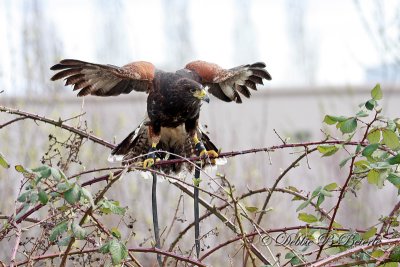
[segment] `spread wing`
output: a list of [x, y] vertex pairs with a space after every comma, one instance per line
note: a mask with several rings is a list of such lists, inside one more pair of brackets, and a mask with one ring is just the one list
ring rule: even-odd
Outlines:
[[185, 67], [185, 69], [195, 73], [198, 77], [200, 82], [204, 85], [209, 86], [209, 93], [224, 101], [228, 102], [235, 101], [237, 104], [242, 102], [239, 92], [246, 97], [249, 98], [251, 94], [249, 89], [257, 90], [257, 84], [263, 84], [263, 79], [271, 80], [271, 76], [265, 68], [266, 66], [263, 62], [259, 62], [252, 64], [243, 65], [229, 69], [225, 69], [215, 64], [203, 61], [194, 61], [189, 63]]
[[53, 81], [64, 78], [66, 82], [65, 85], [74, 85], [73, 91], [80, 90], [78, 96], [92, 95], [103, 96], [114, 96], [122, 94], [128, 94], [133, 90], [147, 92], [149, 91], [155, 74], [155, 68], [153, 64], [143, 61], [134, 62], [121, 67], [91, 63], [73, 59], [65, 59], [50, 68], [52, 70], [59, 71], [51, 79]]

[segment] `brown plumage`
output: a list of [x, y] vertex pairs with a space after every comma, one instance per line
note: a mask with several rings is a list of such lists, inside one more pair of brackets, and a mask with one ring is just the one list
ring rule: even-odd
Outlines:
[[[113, 96], [138, 91], [148, 93], [147, 104], [147, 118], [141, 125], [118, 145], [111, 153], [110, 160], [123, 160], [127, 162], [144, 161], [139, 156], [155, 150], [162, 150], [167, 153], [158, 153], [157, 156], [162, 158], [191, 157], [200, 152], [194, 149], [218, 150], [211, 140], [198, 128], [198, 121], [200, 112], [201, 100], [209, 101], [204, 89], [208, 87], [209, 93], [226, 102], [234, 101], [238, 103], [242, 102], [240, 94], [248, 98], [251, 94], [249, 89], [256, 90], [258, 84], [263, 84], [263, 79], [271, 80], [271, 76], [265, 69], [265, 64], [260, 62], [252, 64], [244, 65], [229, 69], [225, 69], [215, 64], [202, 61], [194, 61], [187, 64], [185, 68], [172, 73], [156, 69], [153, 64], [143, 61], [134, 62], [121, 67], [91, 63], [72, 59], [64, 59], [50, 69], [58, 71], [50, 80], [65, 79], [65, 85], [74, 85], [73, 90], [78, 90], [78, 96], [94, 95], [101, 96]], [[180, 172], [182, 165], [162, 167], [165, 172]], [[168, 154], [167, 151], [176, 155]]]

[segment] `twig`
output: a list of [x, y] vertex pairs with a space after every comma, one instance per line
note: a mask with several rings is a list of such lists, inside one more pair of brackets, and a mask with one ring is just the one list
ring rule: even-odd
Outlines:
[[[89, 215], [101, 230], [104, 233], [108, 236], [110, 236], [112, 235], [106, 227], [91, 213]], [[132, 261], [138, 266], [142, 267], [142, 265], [140, 263], [133, 255], [129, 250], [128, 253]]]
[[[268, 152], [280, 149], [292, 148], [301, 147], [305, 147], [323, 145], [327, 145], [338, 144], [355, 146], [359, 145], [366, 146], [370, 143], [364, 142], [358, 142], [342, 140], [333, 140], [329, 141], [323, 140], [322, 141], [310, 142], [298, 143], [294, 143], [279, 145], [267, 147], [250, 149], [246, 150], [238, 151], [224, 152], [219, 154], [218, 158], [223, 158], [221, 157], [227, 158], [234, 157], [240, 155], [263, 152]], [[154, 166], [159, 166], [172, 164], [181, 163], [189, 161], [195, 162], [196, 161], [201, 160], [201, 157], [191, 157], [189, 158], [183, 159], [161, 160], [155, 163]]]
[[[329, 227], [319, 226], [303, 225], [305, 226], [296, 226], [280, 228], [272, 229], [268, 229], [264, 231], [267, 233], [285, 232], [290, 231], [304, 229], [320, 229], [325, 230]], [[209, 256], [215, 252], [220, 249], [243, 238], [242, 236], [238, 236], [220, 244], [206, 252], [199, 260], [202, 261]], [[334, 230], [341, 231], [349, 231], [347, 232], [354, 231], [354, 230], [355, 229], [346, 228], [333, 228]], [[255, 231], [246, 235], [246, 237], [253, 237], [259, 235], [259, 231]], [[355, 230], [356, 232], [363, 233], [367, 231], [361, 230]]]
[[85, 132], [73, 127], [63, 123], [63, 121], [58, 121], [46, 118], [45, 117], [34, 114], [28, 112], [10, 108], [4, 106], [0, 106], [0, 112], [4, 112], [21, 116], [27, 118], [33, 119], [35, 121], [41, 121], [69, 131], [74, 133], [80, 136], [88, 139], [96, 143], [98, 143], [106, 147], [111, 148], [116, 147], [112, 144], [91, 134]]
[[[287, 173], [292, 169], [305, 157], [309, 154], [317, 150], [317, 148], [312, 148], [314, 149], [309, 150], [305, 152], [288, 166], [278, 177], [275, 181], [263, 205], [261, 210], [265, 210], [271, 198], [272, 194], [280, 181], [284, 178]], [[257, 220], [257, 224], [260, 224], [262, 220], [264, 213], [261, 213]]]
[[16, 118], [5, 123], [1, 125], [0, 124], [0, 129], [1, 129], [13, 123], [18, 121], [27, 119], [27, 117], [18, 117], [20, 118]]
[[[389, 230], [389, 226], [393, 219], [399, 211], [400, 209], [400, 200], [394, 207], [386, 219], [385, 219], [379, 232], [379, 234], [383, 234], [385, 231]], [[388, 229], [385, 228], [387, 227]]]
[[[342, 200], [344, 197], [344, 195], [347, 190], [348, 185], [353, 175], [353, 171], [354, 163], [356, 159], [360, 152], [354, 154], [351, 158], [351, 162], [349, 168], [349, 173], [344, 184], [341, 189], [339, 195], [336, 205], [334, 207], [333, 213], [329, 226], [327, 233], [327, 235], [329, 235], [333, 226], [334, 222]], [[366, 140], [369, 130], [373, 123], [377, 118], [378, 112], [375, 112], [375, 116], [367, 126], [365, 130], [365, 132], [363, 138], [360, 143], [362, 143]], [[317, 261], [320, 257], [322, 252], [325, 245], [324, 243], [321, 245], [317, 255], [316, 259]]]
[[[287, 167], [278, 177], [271, 188], [271, 190], [267, 196], [264, 202], [261, 210], [266, 210], [268, 204], [271, 198], [274, 191], [278, 184], [288, 172], [292, 169], [305, 157], [309, 154], [317, 150], [317, 148], [314, 148], [310, 150], [308, 150], [307, 146], [305, 147], [306, 151]], [[260, 224], [265, 213], [260, 213], [256, 223], [259, 225]], [[246, 263], [248, 259], [248, 255], [246, 255], [245, 262]], [[251, 238], [251, 242], [253, 242], [253, 238]]]
[[10, 263], [11, 261], [10, 267], [18, 266], [19, 265], [15, 265], [16, 257], [16, 256], [20, 242], [21, 236], [21, 228], [16, 226], [17, 228], [16, 235], [15, 244], [12, 250], [11, 258]]
[[[219, 219], [231, 230], [235, 233], [239, 235], [239, 232], [235, 225], [226, 217], [221, 213], [214, 207], [200, 197], [199, 198], [199, 203], [218, 218]], [[268, 261], [262, 253], [252, 244], [250, 244], [251, 246], [251, 250], [257, 257], [259, 259], [265, 264], [269, 264]], [[185, 193], [193, 198], [194, 197], [192, 192], [184, 186], [178, 183], [174, 183], [175, 187], [176, 186]]]
[[274, 128], [273, 130], [274, 132], [282, 142], [284, 144], [288, 143], [282, 138], [281, 137]]
[[[382, 240], [380, 243], [376, 244], [357, 246], [351, 249], [349, 249], [345, 251], [331, 256], [325, 259], [313, 262], [311, 266], [316, 267], [324, 266], [330, 264], [339, 260], [345, 257], [347, 257], [359, 252], [378, 247], [389, 245], [400, 245], [400, 238], [394, 238], [396, 239], [392, 239]], [[305, 265], [299, 265], [300, 266], [298, 267], [303, 266]]]
[[[105, 194], [117, 180], [119, 180], [121, 176], [125, 173], [125, 171], [121, 171], [118, 175], [111, 179], [104, 189], [98, 194], [94, 201], [94, 203], [96, 206], [101, 199], [102, 199]], [[67, 258], [74, 242], [75, 242], [75, 237], [71, 237], [71, 238], [67, 247], [65, 250], [60, 266], [64, 267], [66, 264]], [[93, 206], [90, 206], [85, 213], [81, 219], [79, 223], [80, 227], [86, 220], [86, 219], [93, 210]]]
[[[132, 252], [153, 253], [161, 254], [170, 257], [198, 266], [203, 267], [207, 267], [207, 266], [199, 261], [170, 252], [165, 251], [155, 248], [128, 248], [128, 251]], [[38, 261], [46, 259], [50, 259], [57, 258], [61, 256], [65, 256], [67, 252], [60, 252], [62, 253], [47, 254], [34, 257], [31, 258], [31, 261]], [[98, 252], [98, 248], [89, 248], [91, 249], [86, 249], [80, 250], [82, 249], [71, 251], [67, 254], [69, 255], [77, 255]], [[20, 266], [24, 265], [28, 263], [28, 261], [22, 261], [24, 262], [20, 262], [16, 263], [16, 266]]]
[[[185, 234], [194, 226], [194, 222], [190, 224], [183, 230], [178, 234], [176, 238], [171, 244], [168, 251], [172, 251], [176, 245], [183, 236]], [[263, 188], [256, 190], [252, 190], [238, 197], [238, 200], [241, 200], [253, 195], [256, 194], [267, 192], [271, 192], [271, 188]], [[297, 197], [303, 200], [307, 200], [308, 198], [298, 193], [288, 189], [282, 188], [275, 188], [275, 190], [274, 191], [283, 193], [287, 193]], [[329, 219], [331, 218], [327, 212], [321, 208], [317, 206], [315, 202], [310, 202], [310, 206], [311, 205], [317, 209], [322, 215]], [[200, 217], [200, 221], [201, 221], [213, 214], [209, 211], [207, 211], [204, 215]], [[220, 211], [229, 206], [228, 202], [225, 204], [218, 207], [215, 207], [216, 210]], [[356, 230], [360, 232], [362, 230]]]

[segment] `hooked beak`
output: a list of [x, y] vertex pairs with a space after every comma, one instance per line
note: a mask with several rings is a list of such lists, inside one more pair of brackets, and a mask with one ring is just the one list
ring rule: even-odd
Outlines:
[[210, 99], [208, 94], [206, 93], [204, 97], [203, 96], [202, 100], [208, 103], [210, 102]]
[[208, 103], [210, 102], [210, 99], [205, 89], [200, 90], [202, 91], [196, 91], [196, 93], [194, 95], [195, 97]]

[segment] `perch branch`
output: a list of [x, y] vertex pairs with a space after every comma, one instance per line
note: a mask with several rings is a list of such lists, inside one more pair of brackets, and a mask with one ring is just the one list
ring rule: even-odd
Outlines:
[[[51, 119], [49, 119], [39, 115], [30, 113], [28, 112], [10, 108], [4, 106], [0, 106], [0, 112], [4, 112], [6, 113], [18, 115], [23, 117], [24, 118], [29, 118], [35, 121], [39, 121], [56, 126], [74, 133], [84, 138], [86, 138], [94, 142], [102, 145], [109, 148], [113, 148], [116, 147], [112, 144], [91, 134], [87, 133], [76, 128], [68, 125], [63, 122], [65, 121], [59, 120], [58, 121]], [[4, 124], [3, 127], [5, 126]]]
[[[202, 267], [206, 267], [206, 265], [194, 259], [193, 259], [176, 254], [158, 249], [156, 248], [128, 248], [129, 253], [130, 252], [155, 253], [164, 255], [170, 257], [172, 257], [176, 259]], [[57, 258], [61, 256], [65, 256], [67, 252], [60, 252], [62, 253], [47, 254], [34, 257], [31, 258], [31, 261], [38, 261], [46, 259], [50, 259]], [[69, 251], [70, 252], [66, 255], [78, 255], [98, 252], [98, 248], [91, 248], [89, 249]], [[22, 261], [24, 262], [20, 262], [16, 263], [16, 266], [20, 266], [24, 265], [28, 263], [28, 261]]]

